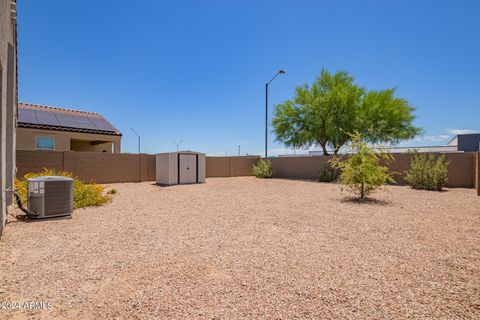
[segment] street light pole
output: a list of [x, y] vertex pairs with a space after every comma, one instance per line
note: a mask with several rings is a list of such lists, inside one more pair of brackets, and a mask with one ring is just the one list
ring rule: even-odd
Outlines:
[[268, 157], [268, 89], [269, 83], [266, 83], [265, 88], [265, 159], [269, 158]]
[[137, 134], [138, 146], [138, 154], [140, 154], [140, 143], [141, 139], [139, 134], [132, 128], [131, 129], [135, 134], [136, 136]]
[[279, 70], [270, 81], [265, 84], [265, 157], [267, 160], [268, 156], [268, 88], [270, 83], [280, 74], [285, 74], [285, 71], [283, 70]]
[[181, 141], [177, 143], [176, 141], [172, 140], [172, 144], [173, 142], [176, 146], [177, 153], [179, 151], [179, 147], [183, 142], [183, 140], [181, 140]]

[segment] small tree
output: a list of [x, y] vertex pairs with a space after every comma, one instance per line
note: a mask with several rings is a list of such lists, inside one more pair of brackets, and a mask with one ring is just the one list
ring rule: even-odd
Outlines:
[[445, 155], [437, 157], [431, 154], [421, 154], [415, 153], [410, 165], [409, 169], [406, 173], [405, 179], [410, 186], [415, 189], [420, 189], [436, 191], [441, 191], [448, 180], [448, 167], [449, 163], [445, 159]]
[[352, 76], [344, 71], [331, 73], [324, 69], [312, 85], [304, 85], [296, 88], [293, 98], [275, 106], [274, 116], [272, 123], [277, 140], [290, 147], [297, 148], [307, 148], [311, 146], [317, 146], [321, 147], [325, 156], [329, 154], [328, 148], [332, 150], [333, 154], [337, 154], [341, 148], [349, 143], [351, 134], [358, 132], [362, 134], [364, 139], [370, 143], [393, 143], [412, 138], [421, 133], [421, 129], [413, 125], [415, 108], [405, 99], [398, 97], [394, 88], [382, 90], [369, 90], [357, 84]]
[[270, 161], [266, 159], [262, 159], [255, 165], [253, 165], [252, 170], [254, 175], [258, 178], [271, 178], [273, 174], [273, 170], [272, 165]]
[[362, 199], [371, 194], [388, 183], [394, 183], [395, 181], [392, 176], [387, 167], [381, 165], [380, 161], [388, 162], [392, 161], [393, 157], [389, 153], [377, 152], [368, 146], [365, 140], [360, 133], [356, 132], [351, 135], [350, 149], [352, 153], [346, 161], [336, 157], [331, 160], [333, 166], [341, 170], [340, 183], [344, 187], [357, 196]]

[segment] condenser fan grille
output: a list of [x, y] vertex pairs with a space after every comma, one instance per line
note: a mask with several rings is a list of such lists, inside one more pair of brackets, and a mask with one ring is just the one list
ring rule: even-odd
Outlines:
[[69, 186], [73, 183], [70, 181], [50, 181], [45, 184], [45, 213], [44, 211], [45, 216], [56, 215], [64, 213], [73, 211], [73, 195], [72, 188]]

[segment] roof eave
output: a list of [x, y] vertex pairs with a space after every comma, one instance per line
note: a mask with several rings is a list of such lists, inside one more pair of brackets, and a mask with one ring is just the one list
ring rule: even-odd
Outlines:
[[30, 129], [37, 129], [53, 131], [74, 132], [88, 134], [97, 134], [101, 135], [118, 136], [122, 136], [121, 132], [106, 131], [87, 129], [74, 128], [62, 127], [54, 126], [40, 125], [21, 123], [20, 122], [16, 124], [19, 128]]

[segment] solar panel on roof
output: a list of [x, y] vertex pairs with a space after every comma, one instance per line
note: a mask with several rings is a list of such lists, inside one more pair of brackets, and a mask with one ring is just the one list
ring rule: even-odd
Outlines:
[[24, 123], [37, 124], [38, 124], [38, 121], [34, 110], [28, 109], [20, 109], [19, 107], [18, 114], [18, 122]]
[[104, 119], [95, 115], [75, 113], [61, 111], [54, 109], [47, 111], [46, 110], [30, 109], [19, 107], [18, 112], [18, 122], [32, 124], [70, 128], [101, 131], [115, 133], [116, 129]]
[[108, 131], [115, 131], [113, 127], [107, 123], [102, 119], [96, 118], [91, 118], [91, 119], [95, 125], [96, 125], [99, 130]]
[[36, 116], [37, 114], [38, 124], [47, 125], [60, 126], [60, 125], [56, 117], [55, 118], [55, 113], [51, 112], [44, 111], [40, 110], [35, 110]]
[[98, 130], [99, 130], [91, 120], [89, 117], [78, 115], [73, 115], [73, 116], [81, 128], [87, 129]]
[[68, 114], [60, 113], [55, 113], [56, 116], [58, 121], [62, 127], [78, 128], [79, 126], [78, 124], [72, 116]]

